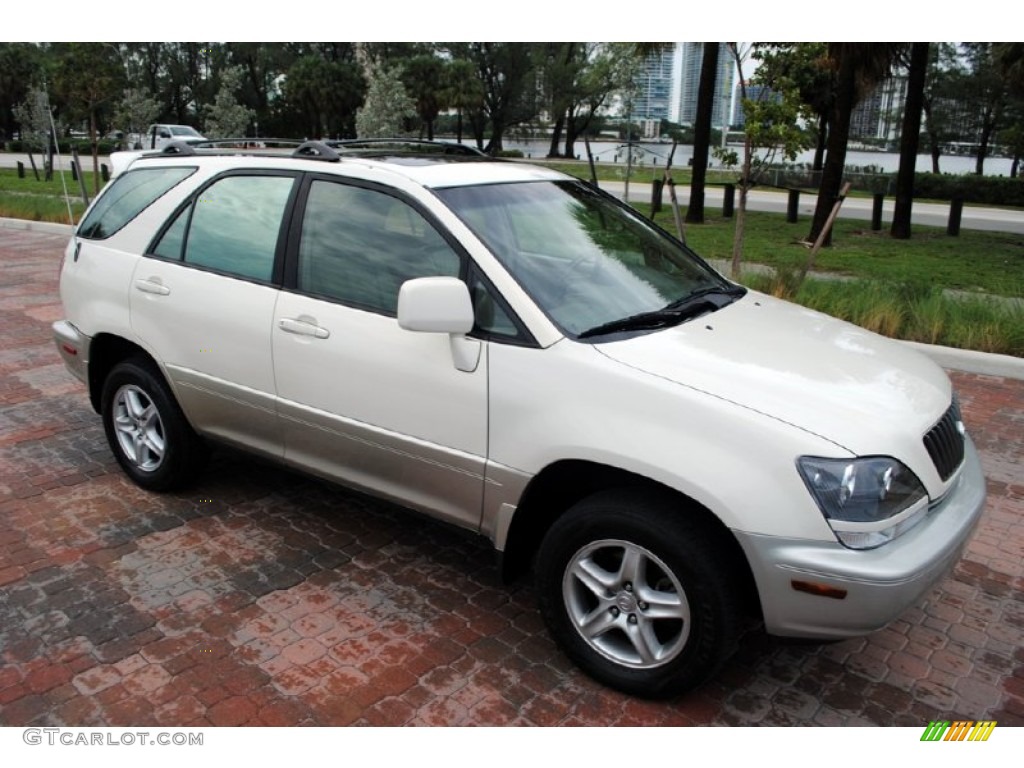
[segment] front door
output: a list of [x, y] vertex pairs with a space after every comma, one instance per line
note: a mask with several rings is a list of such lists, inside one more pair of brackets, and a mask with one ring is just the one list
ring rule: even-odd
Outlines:
[[433, 275], [464, 276], [465, 262], [413, 204], [372, 187], [314, 177], [300, 198], [301, 228], [289, 290], [282, 291], [273, 318], [273, 358], [287, 459], [314, 471], [473, 529], [479, 527], [487, 436], [487, 348], [473, 372], [460, 371], [454, 366], [448, 335], [401, 330], [395, 318], [399, 286], [407, 279]]

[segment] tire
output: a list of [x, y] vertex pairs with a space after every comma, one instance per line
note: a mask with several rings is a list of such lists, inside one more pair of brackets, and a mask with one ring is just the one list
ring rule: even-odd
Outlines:
[[207, 457], [206, 445], [188, 423], [161, 375], [148, 363], [140, 359], [131, 359], [117, 364], [109, 373], [104, 383], [101, 398], [103, 423], [109, 445], [122, 469], [140, 487], [153, 491], [168, 491], [186, 486], [196, 479]]
[[734, 650], [739, 631], [740, 585], [727, 563], [732, 562], [721, 532], [697, 518], [670, 496], [634, 490], [603, 492], [579, 502], [553, 524], [538, 550], [536, 574], [541, 611], [550, 632], [568, 656], [591, 677], [622, 692], [660, 699], [690, 690], [713, 676]]

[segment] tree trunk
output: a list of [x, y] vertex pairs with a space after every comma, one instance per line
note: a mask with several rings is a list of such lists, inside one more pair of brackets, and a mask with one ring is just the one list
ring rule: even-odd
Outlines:
[[706, 174], [710, 144], [711, 122], [712, 117], [719, 50], [719, 43], [704, 43], [694, 130], [694, 145], [693, 164], [690, 199], [686, 216], [686, 223], [703, 223], [705, 218], [704, 203]]
[[90, 139], [93, 162], [94, 184], [94, 196], [98, 195], [100, 190], [100, 180], [98, 154], [98, 141], [96, 117], [96, 111], [95, 108], [90, 111]]
[[[830, 122], [826, 156], [822, 172], [816, 208], [808, 240], [814, 243], [823, 230], [839, 194], [845, 169], [845, 161], [852, 111], [856, 101], [856, 68], [853, 56], [848, 53], [841, 60], [837, 76], [836, 97]], [[822, 245], [831, 245], [831, 232], [830, 231]]]
[[747, 133], [744, 144], [744, 157], [742, 177], [739, 184], [740, 190], [738, 211], [736, 215], [731, 266], [731, 276], [734, 281], [738, 281], [740, 277], [740, 269], [745, 228], [745, 219], [752, 166], [752, 160], [753, 150], [750, 136]]
[[1010, 172], [1010, 178], [1017, 178], [1019, 169], [1020, 155], [1015, 154], [1012, 161]]
[[941, 144], [938, 134], [933, 128], [933, 115], [930, 100], [925, 99], [923, 103], [923, 108], [927, 130], [929, 138], [929, 146], [932, 165], [932, 173], [939, 174], [940, 170]]
[[578, 139], [580, 134], [580, 124], [576, 116], [569, 115], [565, 128], [565, 137], [564, 156], [568, 158], [576, 158], [575, 147], [575, 143]]
[[890, 233], [894, 239], [909, 239], [911, 235], [911, 219], [913, 200], [913, 191], [924, 96], [924, 91], [930, 44], [926, 42], [914, 42], [911, 49], [906, 99], [905, 103], [900, 146], [900, 159], [897, 177], [894, 215]]
[[983, 175], [984, 162], [987, 156], [989, 143], [996, 125], [996, 119], [990, 115], [986, 115], [984, 119], [977, 156], [975, 174], [978, 175]]
[[818, 135], [812, 167], [812, 172], [820, 172], [823, 167], [824, 158], [825, 154], [829, 123], [827, 114], [823, 113], [819, 118]]
[[551, 140], [547, 157], [550, 158], [556, 158], [560, 157], [559, 148], [561, 141], [562, 132], [565, 125], [566, 117], [566, 112], [561, 112], [558, 117], [553, 127]]

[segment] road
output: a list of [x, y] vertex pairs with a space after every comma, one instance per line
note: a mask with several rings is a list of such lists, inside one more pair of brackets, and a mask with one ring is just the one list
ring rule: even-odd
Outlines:
[[[1024, 234], [1024, 211], [976, 206], [964, 206], [961, 229], [993, 231]], [[916, 202], [913, 211], [913, 224], [946, 227], [949, 214], [949, 204]], [[783, 213], [787, 210], [787, 196], [785, 192], [756, 189], [750, 195], [749, 210]], [[871, 199], [851, 197], [846, 200], [840, 213], [840, 218], [870, 221], [872, 212]], [[630, 183], [629, 199], [633, 202], [648, 202], [651, 198], [651, 184]], [[15, 168], [20, 160], [29, 169], [28, 155], [0, 152], [0, 167]], [[815, 195], [801, 194], [798, 216], [809, 219], [813, 214], [817, 199]], [[722, 207], [723, 188], [712, 186], [707, 188], [706, 204], [711, 207]], [[601, 188], [622, 199], [625, 191], [624, 182], [600, 182]], [[689, 186], [680, 184], [676, 189], [680, 204], [684, 206], [689, 203]], [[890, 198], [885, 201], [883, 209], [883, 222], [888, 223], [892, 220], [894, 201]], [[91, 167], [90, 158], [81, 158], [87, 169]], [[100, 162], [110, 166], [109, 157], [101, 157]], [[71, 163], [69, 157], [64, 157], [64, 163]]]

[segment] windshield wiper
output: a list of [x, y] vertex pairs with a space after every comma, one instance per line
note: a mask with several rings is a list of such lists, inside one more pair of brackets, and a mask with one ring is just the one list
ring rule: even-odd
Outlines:
[[669, 310], [684, 308], [697, 301], [708, 299], [712, 297], [723, 297], [726, 301], [715, 302], [717, 309], [746, 294], [746, 289], [741, 286], [710, 286], [695, 291], [668, 304], [664, 309]]
[[701, 289], [673, 302], [661, 309], [640, 313], [597, 325], [580, 333], [577, 338], [582, 339], [623, 331], [656, 329], [674, 326], [707, 313], [720, 309], [746, 293], [746, 289], [738, 286], [721, 287], [716, 286]]

